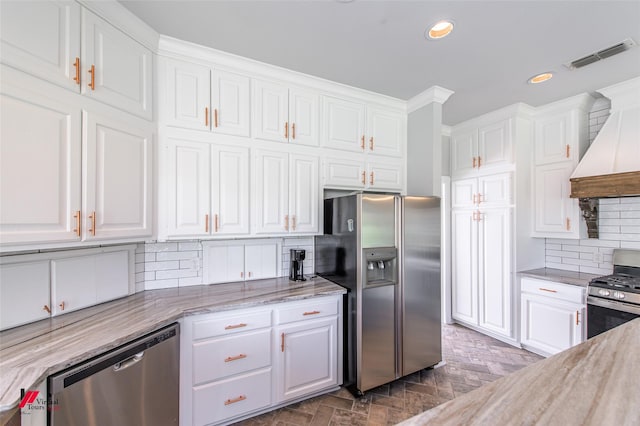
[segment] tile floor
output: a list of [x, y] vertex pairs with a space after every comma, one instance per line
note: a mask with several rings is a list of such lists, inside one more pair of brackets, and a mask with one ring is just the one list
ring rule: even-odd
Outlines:
[[443, 325], [443, 358], [446, 364], [435, 369], [426, 369], [366, 392], [363, 397], [355, 398], [344, 388], [332, 393], [313, 398], [237, 423], [244, 426], [289, 425], [392, 425], [474, 389], [542, 359], [542, 357], [524, 350], [516, 348], [458, 325]]

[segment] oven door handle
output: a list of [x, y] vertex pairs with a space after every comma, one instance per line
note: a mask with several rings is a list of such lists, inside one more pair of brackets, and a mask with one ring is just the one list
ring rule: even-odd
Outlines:
[[611, 309], [613, 310], [625, 312], [633, 314], [640, 315], [640, 306], [635, 305], [618, 301], [614, 301], [604, 300], [596, 297], [588, 296], [587, 299], [587, 304]]

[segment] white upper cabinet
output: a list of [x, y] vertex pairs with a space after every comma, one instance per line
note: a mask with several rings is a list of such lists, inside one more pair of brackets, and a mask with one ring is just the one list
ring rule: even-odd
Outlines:
[[167, 168], [168, 174], [167, 187], [167, 236], [221, 236], [249, 234], [249, 156], [247, 148], [213, 144], [181, 138], [167, 138]]
[[401, 162], [390, 159], [384, 162], [380, 161], [360, 161], [347, 158], [338, 158], [328, 157], [323, 160], [324, 187], [347, 189], [364, 189], [386, 191], [401, 191], [403, 188], [403, 166]]
[[161, 118], [167, 125], [206, 131], [210, 128], [209, 122], [210, 92], [210, 68], [186, 62], [165, 59], [165, 88], [166, 102], [161, 105]]
[[402, 151], [403, 141], [405, 137], [405, 120], [401, 114], [380, 108], [368, 106], [367, 111], [367, 133], [368, 139], [367, 144], [368, 152], [372, 154], [399, 157], [403, 155]]
[[338, 98], [327, 96], [323, 96], [323, 122], [324, 126], [323, 141], [323, 145], [326, 147], [357, 152], [363, 152], [365, 149], [365, 115], [366, 107], [364, 103], [349, 101]]
[[74, 1], [7, 1], [2, 3], [2, 12], [0, 16], [0, 32], [2, 56], [2, 62], [68, 89], [78, 91], [79, 82], [74, 80], [81, 70], [76, 63], [76, 58], [80, 59], [80, 6]]
[[289, 205], [290, 223], [290, 231], [304, 233], [317, 233], [319, 230], [319, 207], [320, 191], [318, 165], [318, 157], [294, 155], [290, 155]]
[[212, 116], [211, 120], [212, 131], [224, 134], [249, 137], [250, 131], [250, 80], [248, 77], [233, 73], [214, 69], [211, 73], [211, 111]]
[[91, 12], [72, 1], [27, 1], [23, 2], [3, 2], [1, 27], [2, 51], [2, 62], [67, 89], [83, 94], [127, 112], [152, 120], [152, 89], [153, 61], [151, 51]]
[[0, 104], [0, 212], [0, 241], [3, 245], [29, 243], [80, 241], [81, 179], [81, 111], [68, 99], [67, 92], [58, 88], [53, 92], [58, 96], [46, 97], [39, 93], [17, 89], [4, 80], [1, 87]]
[[470, 173], [492, 172], [501, 167], [513, 163], [513, 132], [511, 119], [505, 119], [493, 123], [481, 125], [477, 127], [467, 127], [453, 130], [451, 141], [451, 171], [453, 176], [463, 176]]
[[533, 163], [534, 176], [533, 181], [534, 228], [532, 235], [536, 237], [567, 238], [584, 238], [586, 234], [586, 226], [581, 218], [577, 199], [570, 198], [570, 177], [588, 145], [588, 111], [593, 103], [593, 98], [586, 94], [574, 97], [542, 107], [538, 111], [535, 118], [534, 158]]
[[209, 144], [175, 138], [168, 138], [167, 143], [167, 172], [168, 176], [167, 183], [167, 232], [169, 236], [191, 236], [208, 234], [209, 228], [210, 195]]
[[319, 97], [317, 93], [309, 90], [295, 89], [276, 83], [260, 80], [254, 80], [253, 85], [254, 95], [253, 99], [254, 113], [254, 137], [267, 140], [314, 146], [318, 146], [318, 111]]
[[373, 106], [368, 106], [364, 103], [347, 100], [329, 96], [323, 96], [323, 146], [338, 149], [356, 152], [363, 152], [368, 154], [398, 157], [402, 156], [406, 130], [406, 120], [403, 115], [395, 111]]
[[161, 101], [161, 119], [166, 125], [197, 130], [211, 131], [215, 133], [248, 137], [250, 133], [250, 79], [246, 76], [183, 61], [162, 58], [165, 87], [161, 88], [165, 96]]
[[119, 117], [114, 114], [108, 116], [84, 112], [83, 123], [85, 135], [83, 148], [85, 163], [83, 182], [83, 196], [86, 221], [83, 227], [85, 240], [97, 240], [115, 238], [147, 237], [152, 235], [152, 165], [153, 129], [151, 124], [125, 116]]
[[255, 163], [254, 188], [254, 217], [256, 233], [317, 233], [319, 229], [319, 207], [318, 158], [314, 156], [291, 155], [284, 153], [269, 151], [257, 150], [254, 159]]
[[233, 147], [221, 145], [211, 145], [211, 198], [212, 202], [211, 211], [213, 216], [212, 235], [236, 235], [249, 233], [249, 156], [248, 149], [240, 147]]
[[153, 118], [152, 109], [152, 86], [153, 64], [152, 53], [140, 44], [86, 9], [82, 9], [82, 61], [81, 92], [103, 102], [150, 120]]

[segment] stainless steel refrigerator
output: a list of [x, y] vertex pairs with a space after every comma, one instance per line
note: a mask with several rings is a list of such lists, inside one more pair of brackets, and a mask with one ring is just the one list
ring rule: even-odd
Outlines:
[[344, 317], [344, 383], [355, 395], [433, 365], [441, 362], [440, 244], [440, 199], [436, 197], [419, 197], [360, 193], [324, 200], [324, 234], [315, 238], [315, 266], [317, 274], [341, 285], [347, 289]]

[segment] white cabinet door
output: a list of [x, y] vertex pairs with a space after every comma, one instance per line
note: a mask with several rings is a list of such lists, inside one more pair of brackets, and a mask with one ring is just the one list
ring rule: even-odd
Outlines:
[[511, 336], [511, 258], [512, 254], [511, 245], [511, 208], [502, 208], [500, 209], [489, 209], [482, 211], [477, 219], [479, 248], [478, 257], [479, 295], [479, 313], [478, 326], [506, 336]]
[[212, 204], [211, 211], [213, 215], [212, 235], [249, 234], [249, 154], [248, 149], [240, 147], [231, 147], [220, 145], [211, 145], [211, 196]]
[[317, 146], [319, 142], [319, 95], [315, 92], [298, 89], [291, 89], [289, 92], [289, 119], [290, 123], [289, 142], [302, 145]]
[[0, 265], [0, 331], [9, 328], [32, 322], [49, 317], [51, 309], [50, 300], [50, 275], [49, 260], [24, 263], [6, 264]]
[[243, 245], [233, 245], [229, 246], [213, 246], [209, 247], [204, 251], [206, 258], [203, 259], [206, 265], [204, 278], [205, 284], [219, 283], [241, 281], [245, 279], [245, 272], [244, 274], [245, 251]]
[[281, 142], [287, 142], [289, 132], [288, 111], [288, 89], [284, 86], [274, 83], [258, 80], [254, 80], [254, 84], [253, 88], [254, 92], [253, 100], [254, 110], [254, 130], [253, 134], [256, 138]]
[[210, 196], [209, 145], [203, 143], [169, 138], [167, 142], [168, 157], [167, 171], [168, 175], [167, 182], [167, 232], [169, 236], [205, 235], [209, 233]]
[[452, 210], [452, 213], [452, 300], [452, 318], [476, 324], [478, 319], [478, 228], [477, 223], [474, 219], [473, 210]]
[[358, 152], [363, 152], [365, 147], [364, 133], [365, 127], [365, 104], [360, 103], [327, 96], [326, 95], [323, 99], [323, 145], [326, 147]]
[[319, 214], [320, 188], [318, 179], [318, 157], [309, 156], [291, 155], [289, 161], [290, 166], [289, 201], [290, 229], [291, 233], [317, 233], [319, 229]]
[[401, 114], [379, 108], [371, 107], [367, 107], [367, 132], [366, 151], [370, 154], [398, 157], [402, 156], [405, 135], [404, 137], [405, 120]]
[[211, 120], [212, 130], [218, 133], [248, 137], [250, 134], [250, 78], [237, 74], [219, 70], [213, 70], [211, 73], [211, 111], [212, 116]]
[[366, 183], [367, 188], [377, 190], [387, 190], [398, 191], [402, 190], [403, 184], [403, 169], [402, 165], [389, 162], [382, 163], [380, 162], [368, 162], [367, 166]]
[[76, 74], [75, 62], [80, 56], [80, 6], [74, 1], [3, 1], [0, 16], [0, 33], [2, 56], [2, 62], [63, 87], [79, 92], [78, 82], [74, 81]]
[[509, 206], [512, 202], [511, 187], [511, 173], [499, 173], [478, 178], [478, 188], [477, 203], [479, 207], [483, 208]]
[[123, 110], [150, 120], [152, 119], [152, 53], [140, 44], [86, 9], [82, 9], [82, 66], [83, 70], [81, 90], [84, 94]]
[[476, 129], [471, 130], [454, 132], [451, 139], [451, 171], [452, 175], [461, 175], [475, 170], [477, 163], [477, 146], [478, 134]]
[[547, 116], [535, 118], [535, 164], [539, 165], [576, 159], [579, 154], [577, 144], [572, 142], [577, 141], [577, 134], [572, 136], [572, 130], [577, 126], [572, 121], [572, 114], [570, 111], [565, 113], [557, 113]]
[[0, 98], [0, 194], [0, 241], [3, 245], [24, 243], [80, 241], [80, 233], [77, 227], [81, 204], [81, 112], [72, 102], [66, 100], [67, 91], [60, 89], [52, 90], [53, 98], [45, 97], [29, 92], [24, 92], [13, 87], [8, 82], [3, 81]]
[[324, 187], [337, 188], [354, 188], [359, 189], [364, 188], [366, 181], [366, 173], [363, 161], [352, 160], [345, 158], [326, 158], [323, 162]]
[[507, 164], [512, 162], [512, 147], [513, 143], [511, 133], [511, 119], [506, 119], [491, 125], [480, 127], [478, 131], [478, 146], [477, 150], [478, 158], [478, 170], [485, 168]]
[[545, 165], [535, 166], [534, 208], [535, 220], [535, 232], [549, 237], [553, 236], [557, 237], [579, 235], [579, 211], [576, 200], [570, 199], [570, 183], [569, 179], [574, 167], [572, 163], [561, 162]]
[[276, 328], [278, 355], [276, 362], [276, 370], [280, 379], [278, 383], [277, 398], [278, 402], [283, 402], [312, 393], [338, 384], [337, 369], [337, 319], [333, 317], [328, 319], [303, 321]]
[[277, 244], [247, 244], [245, 247], [245, 254], [244, 258], [245, 262], [244, 267], [246, 280], [273, 278], [277, 276]]
[[85, 171], [83, 179], [84, 185], [83, 194], [86, 223], [83, 230], [86, 241], [111, 238], [125, 238], [151, 236], [152, 232], [152, 146], [153, 128], [148, 122], [128, 116], [117, 117], [114, 115], [109, 117], [83, 112], [84, 138], [83, 142]]
[[290, 226], [288, 192], [289, 187], [288, 166], [288, 154], [279, 152], [256, 150], [254, 156], [255, 166], [253, 200], [255, 204], [252, 209], [255, 216], [255, 225], [254, 232], [259, 233], [279, 233], [288, 232]]
[[584, 306], [559, 301], [549, 297], [544, 297], [523, 293], [521, 297], [522, 309], [521, 336], [521, 343], [541, 351], [549, 355], [555, 354], [583, 342], [583, 323], [585, 316], [585, 310]]
[[210, 99], [210, 71], [208, 67], [170, 59], [163, 59], [165, 64], [164, 71], [165, 84], [166, 104], [161, 108], [163, 112], [163, 120], [167, 125], [200, 130], [208, 130], [210, 126], [210, 113], [209, 109]]
[[473, 208], [477, 205], [478, 193], [478, 178], [470, 178], [468, 179], [461, 179], [452, 181], [452, 208]]

